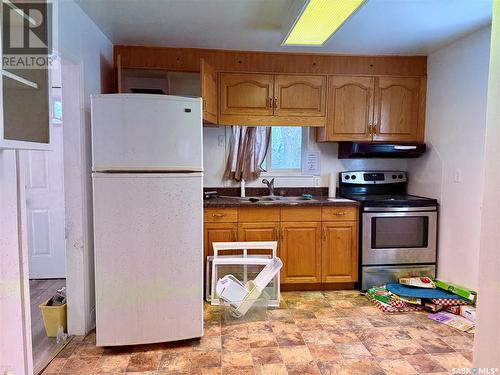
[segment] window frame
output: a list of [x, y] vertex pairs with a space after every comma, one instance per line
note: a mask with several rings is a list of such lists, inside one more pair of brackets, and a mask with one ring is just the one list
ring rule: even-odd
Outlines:
[[[300, 161], [301, 165], [300, 168], [276, 168], [274, 169], [270, 168], [266, 168], [266, 171], [261, 172], [261, 176], [311, 176], [302, 174], [302, 165], [304, 160], [304, 156], [308, 149], [310, 138], [310, 129], [307, 127], [301, 127], [301, 154]], [[272, 166], [272, 138], [271, 138], [268, 151], [265, 160], [265, 166]]]

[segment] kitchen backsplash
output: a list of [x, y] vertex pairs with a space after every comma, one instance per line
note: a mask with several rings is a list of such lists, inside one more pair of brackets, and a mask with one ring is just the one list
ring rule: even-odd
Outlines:
[[[328, 188], [322, 187], [318, 188], [312, 187], [284, 187], [276, 189], [275, 195], [292, 196], [299, 196], [303, 194], [310, 194], [316, 196], [328, 196]], [[216, 191], [221, 196], [240, 196], [240, 187], [204, 187], [204, 192], [211, 191]], [[264, 196], [268, 195], [268, 188], [259, 188], [253, 187], [245, 189], [245, 194], [247, 197], [258, 196]]]
[[[384, 170], [407, 170], [407, 161], [403, 159], [357, 159], [339, 160], [337, 156], [338, 150], [338, 143], [315, 143], [315, 138], [314, 129], [310, 129], [310, 139], [308, 145], [308, 151], [320, 151], [320, 166], [321, 174], [318, 176], [305, 176], [297, 174], [280, 174], [263, 173], [261, 179], [255, 181], [247, 182], [247, 187], [262, 187], [261, 180], [263, 178], [276, 178], [275, 187], [328, 187], [330, 173], [336, 173], [346, 170], [361, 170], [365, 169]], [[240, 185], [238, 183], [224, 180], [223, 175], [225, 169], [227, 158], [227, 141], [229, 137], [225, 134], [228, 127], [221, 126], [217, 128], [204, 128], [203, 134], [204, 138], [204, 186], [217, 187], [235, 187]]]

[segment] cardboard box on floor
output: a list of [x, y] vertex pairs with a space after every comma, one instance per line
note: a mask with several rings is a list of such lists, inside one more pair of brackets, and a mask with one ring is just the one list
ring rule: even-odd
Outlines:
[[477, 293], [464, 287], [451, 283], [440, 280], [434, 280], [434, 283], [438, 288], [446, 290], [459, 296], [468, 300], [474, 304], [477, 296]]

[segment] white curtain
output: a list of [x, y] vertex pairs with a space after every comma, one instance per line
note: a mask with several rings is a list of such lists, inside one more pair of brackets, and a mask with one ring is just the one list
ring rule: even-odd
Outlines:
[[269, 146], [271, 134], [271, 127], [266, 127], [231, 126], [230, 147], [226, 169], [224, 175], [226, 179], [251, 181], [259, 178], [262, 171], [264, 171], [262, 165], [264, 162]]

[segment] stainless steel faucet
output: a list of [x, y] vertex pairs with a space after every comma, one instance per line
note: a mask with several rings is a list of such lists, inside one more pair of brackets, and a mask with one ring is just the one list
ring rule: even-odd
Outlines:
[[274, 178], [270, 181], [266, 180], [268, 179], [263, 179], [262, 182], [264, 184], [266, 184], [269, 191], [269, 196], [274, 196], [274, 183], [275, 179]]

